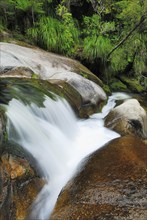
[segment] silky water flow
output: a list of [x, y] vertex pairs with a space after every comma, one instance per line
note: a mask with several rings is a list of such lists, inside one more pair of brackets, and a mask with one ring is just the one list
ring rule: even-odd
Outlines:
[[8, 136], [9, 140], [14, 142], [20, 145], [32, 155], [35, 159], [42, 172], [43, 177], [47, 183], [37, 197], [32, 207], [32, 212], [29, 218], [30, 219], [48, 220], [56, 202], [58, 195], [69, 179], [76, 173], [80, 163], [83, 158], [102, 146], [109, 141], [120, 136], [116, 133], [104, 127], [104, 118], [115, 105], [115, 99], [127, 99], [128, 95], [116, 93], [109, 97], [108, 102], [104, 107], [101, 113], [95, 114], [88, 119], [81, 119], [77, 118], [67, 101], [57, 96], [55, 101], [46, 96], [44, 103], [44, 107], [39, 107], [35, 104], [27, 105], [20, 101], [15, 99], [12, 99], [7, 107], [7, 112], [6, 112], [8, 119], [7, 126]]

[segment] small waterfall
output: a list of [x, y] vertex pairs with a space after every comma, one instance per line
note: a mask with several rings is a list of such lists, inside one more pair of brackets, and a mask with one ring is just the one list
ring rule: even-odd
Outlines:
[[[78, 119], [67, 102], [67, 101], [57, 96], [56, 101], [46, 96], [44, 103], [44, 107], [38, 107], [36, 104], [26, 105], [22, 102], [15, 99], [12, 99], [7, 107], [7, 113], [8, 120], [7, 127], [9, 140], [19, 144], [34, 156], [39, 166], [46, 181], [46, 185], [39, 194], [33, 205], [31, 217], [29, 219], [47, 220], [48, 219], [55, 204], [58, 196], [62, 188], [73, 175], [76, 171], [76, 169], [82, 159], [89, 154], [99, 148], [112, 139], [120, 136], [118, 134], [104, 127], [103, 123], [103, 119], [115, 105], [115, 99], [117, 99], [117, 95], [115, 94], [109, 98], [107, 105], [103, 108], [102, 113], [95, 114], [88, 119]], [[122, 99], [121, 95], [120, 99]]]

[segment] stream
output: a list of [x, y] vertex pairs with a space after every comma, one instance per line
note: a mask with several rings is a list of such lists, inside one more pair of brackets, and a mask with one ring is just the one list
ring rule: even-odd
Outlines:
[[41, 191], [32, 206], [32, 212], [29, 219], [47, 220], [51, 214], [60, 192], [65, 185], [80, 168], [80, 162], [87, 156], [111, 140], [120, 136], [118, 134], [104, 127], [104, 118], [116, 104], [115, 100], [120, 100], [129, 98], [128, 94], [120, 93], [114, 93], [109, 98], [107, 103], [102, 110], [102, 112], [93, 115], [88, 119], [78, 119], [71, 107], [66, 100], [58, 96], [57, 95], [55, 100], [45, 95], [44, 107], [38, 107], [35, 103], [25, 104], [21, 101], [13, 98], [7, 106], [7, 112], [6, 112], [8, 119], [7, 126], [8, 136], [9, 140], [20, 145], [34, 157], [39, 166], [46, 184]]

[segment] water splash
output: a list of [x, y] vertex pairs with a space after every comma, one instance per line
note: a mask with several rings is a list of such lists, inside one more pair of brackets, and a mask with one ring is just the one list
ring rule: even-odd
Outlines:
[[43, 108], [39, 108], [36, 104], [24, 105], [23, 102], [14, 99], [10, 101], [7, 107], [7, 112], [8, 122], [7, 127], [9, 139], [21, 145], [25, 149], [33, 155], [42, 171], [43, 176], [47, 183], [38, 196], [33, 205], [33, 210], [29, 219], [44, 220], [48, 219], [55, 204], [58, 196], [62, 188], [73, 175], [76, 171], [77, 166], [84, 157], [99, 148], [112, 139], [120, 136], [118, 134], [104, 127], [103, 119], [115, 105], [115, 94], [109, 98], [107, 105], [103, 108], [102, 113], [94, 114], [92, 118], [82, 120], [77, 118], [68, 103], [64, 99], [57, 97], [56, 101], [46, 96]]

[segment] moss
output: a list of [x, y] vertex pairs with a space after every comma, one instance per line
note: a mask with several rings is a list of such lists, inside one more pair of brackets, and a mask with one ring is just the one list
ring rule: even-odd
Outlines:
[[29, 104], [34, 103], [39, 106], [43, 108], [43, 103], [45, 99], [45, 95], [46, 95], [55, 100], [56, 100], [56, 95], [58, 95], [61, 97], [65, 98], [71, 105], [77, 114], [80, 115], [79, 113], [80, 113], [82, 105], [82, 98], [80, 94], [70, 85], [64, 81], [62, 80], [42, 80], [34, 78], [29, 79], [23, 78], [1, 78], [0, 81], [0, 89], [1, 87], [0, 94], [0, 103], [3, 104], [8, 104], [11, 99], [14, 98], [20, 100], [25, 104]]
[[109, 95], [111, 94], [111, 91], [109, 86], [105, 84], [104, 83], [102, 87], [106, 94]]
[[127, 85], [128, 89], [129, 89], [133, 92], [140, 93], [147, 91], [146, 90], [140, 83], [138, 80], [132, 77], [128, 77], [123, 75], [123, 76], [120, 77], [121, 81], [125, 84]]
[[72, 68], [72, 71], [75, 72], [80, 75], [87, 79], [88, 79], [94, 82], [100, 86], [104, 85], [103, 84], [101, 80], [95, 75], [86, 67], [79, 62], [75, 60], [69, 59], [68, 58], [65, 62], [64, 60], [62, 61], [66, 63], [65, 64]]
[[8, 104], [9, 101], [13, 98], [15, 98], [22, 101], [26, 104], [29, 104], [33, 102], [38, 105], [41, 106], [43, 106], [43, 102], [45, 97], [45, 94], [54, 99], [55, 97], [52, 92], [53, 92], [51, 88], [51, 91], [49, 91], [49, 86], [46, 86], [44, 81], [35, 79], [31, 79], [21, 78], [23, 79], [17, 78], [3, 78], [1, 79], [0, 80], [0, 89], [1, 87], [0, 96], [0, 103], [4, 104]]
[[39, 75], [35, 73], [33, 73], [31, 78], [34, 79], [39, 79]]
[[110, 82], [110, 87], [112, 91], [119, 91], [124, 92], [128, 91], [128, 90], [127, 86], [123, 83], [121, 81], [117, 80], [118, 81], [115, 81], [111, 83]]

